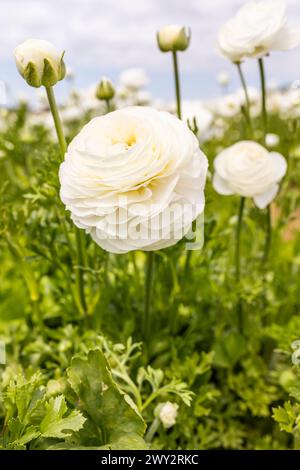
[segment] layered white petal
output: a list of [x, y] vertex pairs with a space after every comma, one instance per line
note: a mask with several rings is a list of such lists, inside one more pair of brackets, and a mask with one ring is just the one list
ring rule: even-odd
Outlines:
[[164, 248], [176, 243], [189, 229], [193, 220], [204, 210], [204, 189], [208, 164], [205, 155], [200, 151], [197, 140], [186, 124], [168, 113], [145, 107], [129, 107], [92, 120], [73, 140], [69, 146], [64, 161], [61, 165], [59, 175], [61, 186], [60, 195], [74, 222], [79, 227], [85, 229], [101, 247], [116, 254], [138, 249], [148, 250]]
[[262, 57], [273, 50], [285, 50], [293, 48], [300, 44], [300, 29], [293, 29], [287, 24], [286, 7], [285, 0], [252, 0], [241, 7], [233, 18], [229, 19], [220, 30], [218, 40], [218, 46], [221, 53], [223, 55], [233, 62], [239, 62], [243, 60], [247, 57], [254, 58]]

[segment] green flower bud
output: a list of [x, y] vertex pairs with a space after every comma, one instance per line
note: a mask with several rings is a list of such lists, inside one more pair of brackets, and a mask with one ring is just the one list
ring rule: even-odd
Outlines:
[[169, 25], [162, 28], [157, 34], [157, 38], [158, 46], [162, 52], [168, 52], [183, 51], [188, 48], [190, 42], [191, 34], [190, 29], [182, 26], [176, 25]]
[[39, 40], [29, 39], [17, 47], [14, 52], [15, 59], [18, 70], [21, 75], [30, 86], [37, 87], [44, 86], [49, 87], [54, 85], [65, 77], [66, 70], [63, 59], [64, 53], [60, 54], [51, 43], [43, 40]]
[[104, 77], [102, 79], [97, 87], [96, 92], [96, 97], [100, 100], [111, 100], [115, 95], [115, 90], [113, 85], [111, 81], [108, 79]]

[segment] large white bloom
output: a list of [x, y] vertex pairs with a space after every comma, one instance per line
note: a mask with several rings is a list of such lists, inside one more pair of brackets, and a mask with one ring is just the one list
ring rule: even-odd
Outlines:
[[286, 7], [285, 0], [252, 0], [241, 7], [235, 16], [225, 23], [219, 32], [218, 45], [220, 52], [226, 57], [233, 62], [239, 62], [247, 57], [256, 58], [260, 58], [274, 50], [285, 50], [293, 48], [299, 45], [300, 41], [300, 30], [293, 29], [287, 24]]
[[269, 152], [264, 147], [257, 143], [252, 141], [241, 141], [223, 151], [215, 158], [214, 163], [215, 172], [213, 178], [213, 184], [214, 188], [219, 194], [226, 195], [238, 194], [245, 197], [251, 197], [259, 208], [263, 209], [273, 200], [277, 193], [279, 188], [279, 182], [285, 174], [287, 169], [287, 164], [285, 159], [281, 154], [274, 152]]
[[160, 249], [174, 244], [188, 232], [192, 222], [204, 209], [204, 189], [208, 163], [206, 157], [199, 149], [197, 140], [186, 124], [167, 112], [162, 112], [146, 107], [128, 107], [94, 119], [82, 129], [69, 146], [63, 163], [60, 168], [61, 198], [68, 209], [75, 224], [90, 233], [95, 242], [109, 252], [122, 253], [137, 249], [148, 250]]

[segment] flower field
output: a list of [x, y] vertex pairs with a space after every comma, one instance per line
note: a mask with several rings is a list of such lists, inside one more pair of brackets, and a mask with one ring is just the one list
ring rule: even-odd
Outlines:
[[[281, 52], [283, 65], [289, 50], [300, 45], [300, 31], [291, 28], [283, 0], [263, 0], [246, 4], [222, 28], [217, 39], [219, 52], [232, 63], [232, 74], [238, 75], [241, 87], [229, 93], [227, 74], [219, 74], [220, 96], [211, 99], [187, 101], [181, 88], [181, 59], [193, 41], [192, 32], [184, 26], [170, 25], [153, 34], [153, 48], [157, 46], [170, 66], [170, 85], [175, 89], [173, 102], [150, 99], [145, 72], [139, 69], [124, 70], [117, 84], [104, 76], [95, 88], [83, 89], [71, 87], [65, 100], [57, 100], [57, 88], [70, 78], [68, 54], [45, 40], [30, 39], [15, 47], [16, 70], [30, 87], [38, 89], [38, 101], [22, 100], [0, 109], [0, 450], [216, 450], [289, 450], [300, 449], [300, 88], [298, 81], [286, 86], [270, 86], [268, 71], [274, 50]], [[250, 61], [257, 66], [258, 88], [248, 86], [244, 65]]]

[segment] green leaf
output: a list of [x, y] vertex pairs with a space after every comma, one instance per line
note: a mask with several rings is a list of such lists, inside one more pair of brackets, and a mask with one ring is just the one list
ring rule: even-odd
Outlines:
[[74, 358], [70, 367], [67, 372], [70, 384], [72, 388], [76, 393], [84, 410], [89, 418], [99, 430], [99, 434], [103, 436], [103, 445], [108, 444], [112, 449], [114, 445], [118, 446], [121, 438], [127, 438], [128, 443], [130, 449], [140, 448], [143, 442], [142, 437], [145, 431], [145, 424], [142, 418], [134, 408], [126, 395], [122, 394], [113, 380], [106, 360], [103, 354], [100, 350], [92, 350], [85, 359], [78, 357]]
[[79, 411], [74, 410], [67, 414], [68, 408], [64, 396], [61, 395], [54, 398], [51, 398], [45, 406], [46, 410], [46, 414], [40, 425], [41, 435], [46, 438], [48, 437], [57, 438], [64, 438], [73, 434], [69, 431], [78, 431], [82, 428], [84, 423], [86, 420]]
[[240, 334], [238, 332], [232, 331], [225, 336], [224, 339], [215, 344], [214, 349], [215, 353], [214, 360], [214, 364], [220, 367], [228, 368], [233, 367], [246, 352], [247, 350], [247, 346], [245, 338]]
[[296, 416], [294, 408], [291, 402], [286, 402], [283, 407], [273, 408], [273, 418], [279, 423], [280, 427], [280, 429], [289, 433], [293, 433], [294, 428], [296, 419]]

